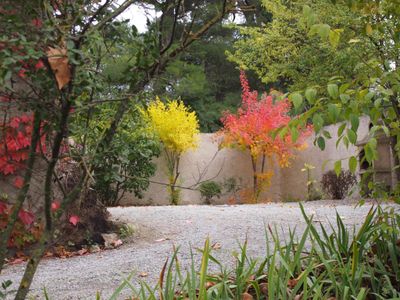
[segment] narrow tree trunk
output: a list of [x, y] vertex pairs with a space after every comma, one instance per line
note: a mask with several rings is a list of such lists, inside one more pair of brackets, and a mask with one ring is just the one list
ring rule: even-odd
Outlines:
[[39, 247], [34, 252], [32, 256], [29, 260], [23, 277], [21, 280], [19, 288], [15, 300], [22, 300], [26, 298], [28, 292], [38, 265], [43, 254], [52, 238], [54, 230], [52, 223], [51, 207], [53, 187], [53, 176], [55, 167], [58, 160], [63, 139], [67, 131], [67, 123], [71, 105], [67, 99], [62, 106], [61, 116], [59, 126], [55, 136], [52, 151], [51, 159], [47, 167], [46, 176], [44, 185], [45, 207], [45, 220], [46, 226], [39, 243]]
[[258, 188], [258, 184], [257, 167], [257, 158], [253, 156], [251, 156], [253, 172], [253, 195], [255, 202], [257, 202]]

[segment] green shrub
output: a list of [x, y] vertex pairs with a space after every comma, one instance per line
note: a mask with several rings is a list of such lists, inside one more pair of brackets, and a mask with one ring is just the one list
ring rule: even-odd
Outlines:
[[201, 183], [199, 187], [199, 190], [203, 199], [204, 197], [207, 203], [207, 204], [211, 204], [211, 200], [215, 197], [221, 198], [220, 197], [222, 193], [222, 188], [220, 184], [214, 181], [207, 181], [202, 183]]

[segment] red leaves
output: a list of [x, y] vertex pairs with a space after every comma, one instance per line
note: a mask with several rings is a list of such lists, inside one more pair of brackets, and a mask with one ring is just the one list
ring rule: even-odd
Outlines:
[[57, 201], [53, 201], [51, 204], [51, 211], [53, 212], [57, 211], [60, 207], [60, 202], [56, 200]]
[[35, 65], [35, 69], [37, 70], [45, 68], [45, 66], [42, 60], [39, 60]]
[[[28, 151], [30, 146], [31, 140], [33, 117], [32, 115], [24, 114], [10, 118], [8, 122], [4, 126], [0, 126], [2, 141], [0, 144], [0, 173], [5, 175], [14, 174], [19, 169], [23, 168], [24, 166], [23, 162], [28, 159]], [[45, 151], [45, 135], [42, 134], [40, 147], [38, 147], [37, 151], [41, 150]]]
[[21, 209], [18, 214], [18, 216], [22, 222], [24, 224], [28, 226], [32, 224], [34, 220], [35, 219], [33, 214], [30, 212], [26, 211], [22, 209]]
[[4, 214], [6, 211], [8, 207], [6, 206], [8, 205], [3, 202], [0, 202], [0, 215]]
[[75, 215], [71, 215], [69, 218], [69, 222], [73, 225], [76, 226], [78, 223], [80, 219], [79, 216]]
[[32, 20], [31, 23], [31, 24], [37, 28], [41, 28], [43, 24], [42, 20], [37, 18], [36, 18]]
[[240, 77], [242, 88], [242, 104], [236, 114], [227, 113], [223, 116], [222, 121], [224, 126], [220, 133], [223, 137], [222, 145], [249, 149], [252, 156], [256, 158], [261, 154], [265, 154], [269, 156], [276, 154], [281, 165], [286, 165], [293, 154], [291, 150], [303, 144], [304, 138], [307, 134], [304, 130], [299, 129], [300, 135], [296, 143], [292, 142], [290, 134], [282, 136], [278, 135], [274, 136], [272, 133], [279, 128], [287, 126], [291, 119], [289, 115], [290, 105], [288, 99], [279, 100], [270, 95], [263, 94], [259, 100], [257, 91], [251, 91], [246, 76], [242, 70]]
[[21, 78], [26, 78], [26, 74], [27, 70], [23, 68], [21, 68], [18, 72], [18, 76]]
[[14, 181], [14, 186], [19, 189], [22, 188], [22, 187], [24, 183], [24, 181], [22, 177], [18, 176], [17, 176]]

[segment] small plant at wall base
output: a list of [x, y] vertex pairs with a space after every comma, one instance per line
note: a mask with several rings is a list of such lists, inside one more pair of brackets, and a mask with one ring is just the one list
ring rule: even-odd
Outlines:
[[317, 181], [313, 178], [312, 174], [312, 170], [315, 169], [315, 166], [305, 163], [303, 168], [301, 170], [302, 172], [306, 172], [307, 174], [307, 199], [308, 201], [321, 200], [322, 196], [321, 192], [317, 189], [315, 185]]
[[195, 112], [191, 112], [181, 101], [175, 100], [164, 103], [157, 97], [156, 101], [152, 102], [147, 109], [147, 115], [150, 125], [162, 143], [164, 148], [164, 152], [167, 162], [167, 166], [169, 185], [168, 189], [170, 198], [171, 205], [178, 205], [180, 200], [180, 190], [176, 186], [180, 176], [179, 165], [182, 154], [191, 149], [195, 149], [198, 144], [199, 123]]
[[324, 174], [321, 181], [321, 185], [324, 192], [328, 194], [334, 199], [344, 199], [347, 195], [351, 187], [353, 187], [357, 182], [356, 177], [349, 171], [341, 171], [338, 176], [335, 171], [331, 170]]
[[203, 199], [204, 198], [205, 199], [207, 204], [211, 204], [211, 200], [215, 197], [220, 198], [220, 197], [222, 193], [222, 188], [220, 184], [214, 181], [207, 181], [200, 184], [199, 189], [200, 192]]
[[250, 152], [251, 161], [253, 173], [253, 197], [256, 203], [261, 192], [268, 186], [273, 173], [271, 170], [266, 170], [266, 160], [269, 159], [269, 167], [272, 167], [274, 158], [277, 158], [278, 162], [281, 167], [288, 167], [291, 158], [294, 156], [294, 150], [302, 150], [306, 145], [304, 141], [311, 131], [304, 122], [302, 125], [300, 122], [291, 128], [291, 134], [287, 131], [283, 131], [279, 134], [274, 134], [278, 128], [282, 128], [288, 125], [291, 119], [288, 114], [291, 108], [290, 102], [286, 99], [279, 100], [275, 96], [263, 94], [259, 101], [257, 91], [251, 91], [245, 74], [242, 70], [240, 77], [242, 88], [242, 104], [236, 114], [226, 112], [222, 118], [223, 128], [218, 132], [222, 138], [221, 147], [231, 147]]

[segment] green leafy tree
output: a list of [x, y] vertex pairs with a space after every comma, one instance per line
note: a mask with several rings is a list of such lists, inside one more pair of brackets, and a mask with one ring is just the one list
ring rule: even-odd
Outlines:
[[[297, 1], [263, 0], [264, 9], [272, 15], [272, 21], [261, 26], [255, 27], [244, 26], [239, 28], [241, 37], [234, 43], [234, 51], [230, 52], [228, 57], [242, 68], [255, 71], [263, 82], [270, 84], [279, 90], [288, 91], [294, 91], [304, 89], [310, 86], [327, 84], [332, 74], [351, 79], [360, 71], [354, 68], [359, 63], [358, 52], [365, 50], [365, 44], [361, 50], [359, 45], [337, 45], [333, 48], [327, 43], [322, 43], [314, 33], [317, 29], [319, 34], [333, 41], [337, 41], [339, 34], [351, 37], [353, 33], [350, 28], [357, 25], [359, 16], [342, 4], [335, 5], [329, 0], [318, 1], [302, 0]], [[328, 27], [321, 26], [310, 31], [311, 22], [314, 24], [331, 23], [332, 27], [339, 31], [330, 31]], [[313, 11], [311, 18], [304, 17], [303, 7], [307, 7], [306, 12]]]
[[[75, 128], [73, 138], [76, 143], [85, 145], [86, 157], [93, 157], [93, 163], [96, 167], [94, 174], [95, 181], [93, 187], [100, 200], [107, 206], [113, 206], [117, 205], [126, 192], [134, 192], [136, 196], [141, 197], [144, 190], [146, 190], [149, 184], [149, 178], [155, 173], [156, 167], [152, 160], [159, 155], [159, 143], [156, 137], [150, 132], [137, 104], [132, 101], [132, 105], [118, 128], [111, 147], [105, 152], [95, 155], [98, 138], [108, 128], [111, 116], [115, 110], [115, 105], [110, 104], [95, 108], [92, 112], [92, 117], [87, 127], [83, 126], [84, 118], [85, 114], [76, 114], [73, 124]], [[85, 128], [86, 134], [81, 131]]]
[[[358, 15], [359, 19], [351, 26], [352, 35], [342, 35], [343, 28], [336, 28], [331, 24], [314, 23], [315, 16], [308, 7], [305, 7], [305, 17], [310, 23], [310, 34], [318, 34], [322, 43], [330, 43], [331, 47], [335, 48], [341, 45], [355, 45], [359, 50], [354, 58], [359, 61], [355, 68], [357, 72], [352, 80], [345, 77], [333, 77], [324, 88], [328, 97], [321, 97], [311, 88], [307, 89], [304, 94], [307, 101], [310, 106], [310, 110], [303, 114], [302, 118], [310, 118], [314, 124], [318, 145], [323, 149], [325, 145], [324, 139], [331, 137], [323, 135], [322, 126], [325, 120], [336, 122], [343, 119], [347, 121], [340, 126], [337, 133], [338, 143], [343, 142], [346, 146], [357, 143], [358, 138], [357, 133], [361, 116], [365, 115], [369, 117], [371, 124], [369, 132], [369, 139], [363, 149], [364, 155], [360, 163], [366, 161], [371, 167], [378, 158], [377, 146], [379, 137], [385, 135], [389, 138], [394, 160], [394, 168], [399, 183], [400, 179], [399, 161], [400, 147], [400, 109], [399, 88], [400, 84], [399, 75], [400, 40], [399, 36], [400, 22], [400, 9], [397, 1], [359, 1], [355, 0], [349, 2], [346, 9]], [[353, 156], [348, 159], [348, 168], [355, 173], [359, 160]], [[342, 168], [342, 162], [338, 160], [335, 164], [335, 171], [338, 176]], [[336, 39], [328, 38], [334, 33], [340, 33]], [[367, 173], [363, 180], [370, 181], [369, 173]], [[321, 30], [326, 30], [328, 34], [321, 34]], [[372, 181], [368, 186], [373, 187]], [[398, 194], [398, 187], [394, 192]], [[393, 198], [398, 200], [398, 195]]]

